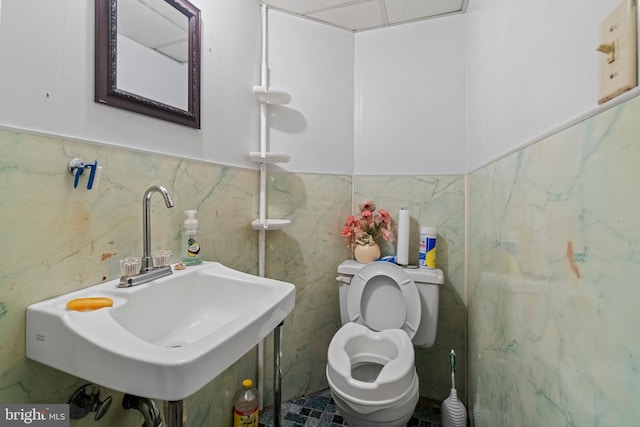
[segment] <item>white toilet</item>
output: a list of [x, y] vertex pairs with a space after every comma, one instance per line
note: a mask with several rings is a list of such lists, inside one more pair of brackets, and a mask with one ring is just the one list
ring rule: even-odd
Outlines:
[[406, 269], [388, 262], [375, 262], [364, 265], [349, 259], [338, 266], [339, 295], [342, 326], [333, 337], [329, 346], [326, 373], [332, 395], [341, 414], [350, 427], [370, 427], [375, 426], [402, 427], [411, 419], [419, 397], [419, 383], [414, 362], [414, 346], [431, 348], [436, 338], [439, 298], [439, 286], [444, 282], [443, 273], [438, 269]]

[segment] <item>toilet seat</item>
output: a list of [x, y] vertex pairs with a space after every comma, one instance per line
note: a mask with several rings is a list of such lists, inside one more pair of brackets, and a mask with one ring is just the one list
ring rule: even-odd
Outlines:
[[[328, 350], [328, 361], [326, 369], [327, 379], [332, 390], [342, 398], [359, 407], [361, 412], [366, 412], [393, 405], [397, 402], [405, 399], [406, 395], [411, 392], [417, 379], [413, 345], [406, 333], [397, 329], [391, 329], [378, 332], [370, 330], [366, 326], [354, 323], [348, 323], [338, 330], [331, 341]], [[371, 382], [362, 381], [353, 377], [353, 367], [363, 362], [383, 365], [375, 380]], [[371, 408], [365, 411], [365, 407]]]
[[347, 310], [350, 321], [365, 326], [374, 331], [381, 331], [389, 329], [402, 329], [411, 340], [415, 335], [421, 320], [421, 310], [420, 295], [414, 282], [403, 269], [396, 265], [385, 262], [373, 262], [364, 266], [352, 280], [348, 291]]

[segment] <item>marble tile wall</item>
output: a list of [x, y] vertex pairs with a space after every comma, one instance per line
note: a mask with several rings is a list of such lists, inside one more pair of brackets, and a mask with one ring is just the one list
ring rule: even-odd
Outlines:
[[[256, 257], [257, 237], [249, 225], [257, 211], [258, 176], [255, 171], [232, 168], [144, 153], [5, 130], [0, 130], [0, 242], [0, 360], [0, 403], [64, 403], [84, 381], [24, 358], [25, 307], [31, 303], [120, 276], [118, 259], [128, 255], [139, 255], [142, 251], [142, 195], [150, 185], [159, 184], [166, 186], [174, 198], [175, 208], [167, 209], [159, 196], [152, 197], [152, 241], [155, 247], [172, 249], [177, 255], [179, 248], [179, 234], [186, 209], [198, 209], [203, 237], [202, 248], [205, 259], [219, 261], [233, 268], [252, 273], [257, 273]], [[256, 353], [252, 350], [234, 366], [185, 402], [192, 425], [223, 425], [222, 420], [230, 420], [231, 397], [243, 377], [256, 375]], [[88, 162], [96, 160], [104, 168], [98, 188], [86, 191], [86, 181], [83, 175], [77, 190], [72, 187], [72, 178], [65, 169], [69, 160], [77, 156]], [[142, 425], [142, 416], [120, 408], [122, 394], [107, 390], [115, 401], [101, 425]], [[91, 416], [73, 423], [74, 426], [95, 425]]]
[[[249, 225], [257, 214], [258, 172], [242, 169], [9, 130], [0, 130], [0, 239], [4, 244], [0, 250], [0, 403], [63, 403], [84, 381], [29, 360], [24, 357], [24, 310], [31, 303], [120, 276], [118, 259], [142, 252], [141, 197], [148, 186], [161, 183], [172, 193], [176, 206], [172, 209], [165, 208], [160, 197], [152, 199], [153, 245], [178, 252], [184, 209], [198, 208], [204, 257], [250, 273], [257, 273], [257, 234]], [[340, 324], [337, 286], [335, 280], [337, 264], [351, 255], [339, 234], [344, 220], [351, 213], [353, 185], [352, 176], [283, 173], [276, 171], [268, 173], [268, 217], [292, 220], [290, 228], [266, 233], [267, 276], [296, 284], [296, 307], [284, 324], [282, 340], [283, 398], [289, 399], [328, 388], [324, 373], [327, 346]], [[448, 348], [464, 348], [463, 266], [464, 177], [401, 177], [391, 179], [387, 177], [358, 177], [356, 199], [371, 198], [394, 214], [402, 205], [412, 210], [412, 235], [416, 242], [410, 254], [417, 261], [417, 226], [428, 223], [439, 228], [438, 263], [448, 277], [443, 287], [438, 341], [435, 348], [417, 351], [422, 395], [442, 399], [448, 390]], [[184, 403], [192, 425], [229, 425], [232, 396], [242, 378], [256, 376], [256, 351], [252, 351]], [[77, 189], [73, 189], [71, 176], [65, 169], [70, 158], [79, 157], [90, 163], [95, 160], [104, 168], [98, 187], [88, 192], [84, 175]], [[143, 423], [138, 413], [120, 409], [121, 392], [105, 390], [116, 402], [101, 423], [105, 425], [133, 425]], [[272, 336], [265, 341], [267, 387], [264, 405], [272, 403]], [[94, 425], [91, 417], [72, 422], [74, 426]], [[400, 193], [394, 185], [406, 188]]]
[[[285, 400], [301, 396], [328, 388], [325, 372], [328, 346], [335, 332], [340, 326], [338, 292], [336, 281], [337, 266], [351, 255], [339, 234], [342, 223], [351, 211], [352, 176], [341, 176], [308, 174], [270, 173], [268, 179], [267, 201], [268, 217], [291, 219], [291, 226], [283, 231], [268, 232], [266, 239], [266, 276], [296, 284], [296, 305], [293, 312], [285, 321], [282, 331], [283, 356], [281, 361], [283, 374], [282, 393]], [[272, 339], [267, 339], [266, 346], [267, 383], [272, 381]], [[271, 394], [266, 394], [265, 399], [272, 401]]]
[[[458, 359], [456, 374], [458, 378], [457, 385], [459, 396], [464, 399], [466, 395], [464, 384], [466, 355], [464, 288], [465, 179], [462, 175], [443, 176], [360, 176], [355, 179], [355, 201], [356, 205], [365, 200], [373, 200], [378, 207], [388, 210], [396, 222], [400, 208], [410, 209], [410, 242], [409, 260], [410, 264], [417, 264], [419, 247], [419, 230], [421, 226], [432, 226], [437, 228], [436, 266], [444, 271], [445, 283], [440, 290], [440, 303], [438, 327], [436, 341], [433, 347], [426, 349], [416, 348], [416, 365], [420, 381], [420, 395], [434, 399], [443, 400], [449, 395], [451, 384], [449, 361], [449, 351], [455, 348]], [[383, 247], [384, 254], [394, 254], [395, 242], [392, 246]]]
[[[635, 99], [469, 174], [469, 216], [468, 351], [465, 347], [464, 320], [464, 176], [358, 177], [270, 172], [269, 177], [269, 217], [292, 219], [291, 228], [267, 234], [267, 276], [297, 284], [296, 310], [285, 323], [283, 334], [283, 397], [288, 399], [325, 388], [326, 348], [339, 323], [335, 268], [349, 253], [336, 232], [351, 209], [353, 187], [355, 204], [370, 198], [396, 216], [401, 206], [411, 210], [412, 262], [417, 259], [418, 226], [430, 225], [438, 227], [437, 263], [445, 271], [446, 283], [442, 288], [438, 338], [434, 348], [416, 351], [422, 395], [442, 399], [449, 392], [448, 351], [454, 347], [462, 357], [457, 375], [464, 378], [464, 356], [468, 357], [469, 391], [458, 383], [476, 425], [532, 426], [543, 425], [638, 425], [640, 412], [634, 398], [639, 395], [640, 313], [636, 308], [640, 293], [636, 278], [640, 275], [640, 231], [636, 213], [640, 211], [640, 147], [635, 141], [640, 135], [640, 101]], [[118, 276], [118, 258], [141, 252], [141, 200], [143, 191], [153, 183], [167, 186], [177, 203], [171, 211], [153, 199], [153, 241], [177, 252], [184, 209], [199, 209], [205, 257], [251, 273], [257, 272], [257, 235], [248, 225], [257, 212], [258, 172], [24, 133], [4, 130], [0, 132], [0, 238], [3, 243], [0, 263], [0, 402], [62, 402], [84, 381], [24, 359], [24, 308], [30, 303]], [[255, 375], [255, 352], [251, 352], [186, 402], [189, 418], [196, 425], [227, 425], [231, 398], [241, 378]], [[104, 166], [101, 182], [96, 190], [73, 189], [65, 168], [69, 159], [77, 156]], [[139, 415], [113, 407], [103, 422], [106, 426], [140, 422]], [[87, 419], [74, 422], [77, 427], [94, 422]], [[266, 367], [271, 364], [268, 338]], [[108, 391], [118, 403], [120, 393]]]
[[[326, 352], [332, 337], [340, 326], [338, 288], [335, 280], [337, 265], [352, 256], [339, 234], [344, 221], [352, 210], [352, 178], [347, 176], [270, 173], [268, 181], [268, 217], [292, 219], [291, 228], [267, 234], [267, 276], [297, 284], [296, 308], [283, 327], [283, 395], [286, 399], [299, 396], [328, 387], [325, 376]], [[441, 291], [439, 334], [436, 344], [431, 349], [417, 349], [417, 367], [421, 382], [421, 395], [443, 400], [448, 394], [450, 386], [448, 356], [450, 348], [457, 348], [463, 357], [460, 366], [464, 366], [464, 306], [462, 299], [464, 288], [464, 177], [457, 176], [419, 177], [354, 177], [356, 205], [366, 198], [374, 199], [379, 206], [389, 210], [395, 219], [401, 206], [412, 210], [411, 235], [415, 244], [411, 248], [410, 257], [416, 264], [418, 255], [419, 225], [434, 225], [439, 228], [438, 265], [444, 270], [447, 280]], [[267, 352], [266, 366], [271, 366], [271, 353]], [[460, 376], [464, 379], [464, 368], [460, 368]], [[266, 348], [271, 349], [271, 341], [267, 340]], [[460, 391], [464, 397], [464, 386]]]
[[469, 281], [468, 285], [469, 407], [476, 426], [640, 426], [640, 311], [637, 306], [640, 299], [640, 228], [637, 221], [640, 208], [640, 99], [636, 98], [469, 174]]

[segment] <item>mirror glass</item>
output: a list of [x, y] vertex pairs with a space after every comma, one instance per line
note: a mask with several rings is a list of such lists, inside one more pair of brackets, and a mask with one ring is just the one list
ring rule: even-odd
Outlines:
[[96, 101], [194, 127], [200, 128], [200, 11], [185, 0], [96, 0]]
[[188, 18], [163, 0], [118, 0], [117, 19], [117, 88], [187, 110], [188, 108]]

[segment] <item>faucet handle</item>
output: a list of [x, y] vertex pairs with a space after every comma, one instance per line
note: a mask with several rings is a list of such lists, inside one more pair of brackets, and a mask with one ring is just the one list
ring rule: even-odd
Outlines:
[[120, 260], [121, 275], [127, 277], [139, 274], [141, 270], [142, 263], [142, 259], [139, 257], [127, 257]]
[[152, 253], [153, 265], [155, 268], [168, 266], [171, 262], [172, 251], [168, 250], [160, 250]]

